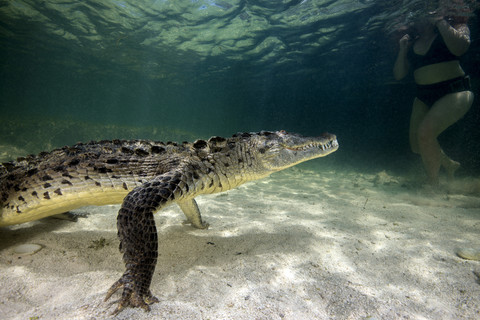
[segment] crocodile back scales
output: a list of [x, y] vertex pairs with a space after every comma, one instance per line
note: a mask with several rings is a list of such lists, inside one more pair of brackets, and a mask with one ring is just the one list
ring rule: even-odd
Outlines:
[[116, 140], [82, 144], [77, 144], [71, 147], [66, 147], [50, 152], [18, 159], [18, 161], [4, 164], [0, 182], [0, 201], [2, 205], [2, 216], [0, 216], [0, 225], [5, 225], [33, 220], [54, 214], [63, 212], [87, 205], [103, 205], [120, 203], [129, 191], [156, 176], [177, 167], [188, 152], [190, 146], [148, 141], [129, 141]]

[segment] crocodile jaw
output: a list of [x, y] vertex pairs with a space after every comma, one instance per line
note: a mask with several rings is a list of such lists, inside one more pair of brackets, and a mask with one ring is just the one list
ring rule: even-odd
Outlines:
[[265, 141], [265, 155], [263, 163], [266, 169], [273, 171], [279, 171], [309, 160], [326, 156], [334, 152], [338, 149], [339, 145], [335, 135], [326, 133], [318, 137], [306, 137], [293, 133], [288, 133], [284, 131], [278, 131], [271, 134], [275, 135]]

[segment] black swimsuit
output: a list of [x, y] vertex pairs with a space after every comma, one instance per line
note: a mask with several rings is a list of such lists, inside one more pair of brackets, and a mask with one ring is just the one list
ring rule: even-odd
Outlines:
[[[417, 85], [417, 92], [416, 97], [428, 106], [430, 107], [438, 100], [444, 96], [451, 93], [460, 92], [470, 90], [470, 82], [468, 76], [462, 76], [460, 77], [428, 85]], [[424, 66], [443, 62], [459, 60], [459, 57], [452, 54], [446, 45], [441, 35], [437, 35], [426, 54], [422, 55], [416, 54], [413, 49], [409, 52], [409, 60], [414, 70], [415, 70]]]

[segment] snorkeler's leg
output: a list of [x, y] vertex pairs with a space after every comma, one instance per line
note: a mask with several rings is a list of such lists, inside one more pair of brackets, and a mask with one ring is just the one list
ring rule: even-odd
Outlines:
[[410, 118], [409, 136], [410, 146], [413, 153], [419, 154], [418, 137], [418, 130], [422, 121], [427, 113], [429, 109], [427, 105], [417, 98], [415, 98], [413, 104], [412, 108], [412, 112]]
[[441, 167], [443, 167], [447, 173], [447, 176], [449, 180], [453, 180], [455, 172], [460, 168], [460, 163], [456, 161], [453, 160], [446, 155], [442, 149], [441, 150]]
[[[455, 172], [460, 168], [460, 163], [451, 159], [451, 158], [447, 156], [443, 150], [441, 150], [441, 166], [446, 170], [447, 176], [449, 180], [453, 180]], [[469, 110], [473, 102], [474, 97], [473, 93], [468, 91], [469, 92], [464, 92], [460, 93], [460, 98], [456, 100], [461, 104], [464, 103], [464, 107], [458, 107], [461, 109], [466, 108], [465, 114]], [[461, 114], [460, 118], [464, 116]]]
[[418, 132], [418, 145], [430, 184], [434, 185], [438, 185], [438, 175], [440, 167], [443, 163], [447, 163], [449, 158], [442, 151], [438, 142], [437, 138], [440, 133], [464, 116], [471, 106], [473, 101], [473, 93], [469, 91], [460, 92], [449, 94], [443, 97], [436, 102], [429, 111], [421, 123]]

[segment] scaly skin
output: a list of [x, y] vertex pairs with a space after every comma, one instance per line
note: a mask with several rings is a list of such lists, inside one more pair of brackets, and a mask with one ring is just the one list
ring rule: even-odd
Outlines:
[[230, 138], [212, 137], [208, 141], [202, 140], [182, 144], [147, 141], [104, 141], [81, 144], [31, 156], [0, 165], [0, 227], [34, 220], [71, 210], [86, 205], [101, 205], [122, 203], [117, 220], [118, 234], [126, 270], [122, 276], [108, 291], [106, 300], [119, 289], [124, 288], [116, 313], [128, 306], [150, 309], [148, 305], [158, 301], [149, 290], [158, 255], [157, 234], [153, 214], [172, 203], [177, 203], [193, 226], [197, 228], [208, 228], [207, 224], [203, 221], [194, 198], [199, 195], [216, 193], [232, 189], [246, 182], [259, 179], [302, 162], [327, 155], [337, 150], [338, 144], [334, 135], [325, 134], [320, 137], [305, 137], [284, 131], [270, 132], [263, 131], [258, 133], [239, 133]]

